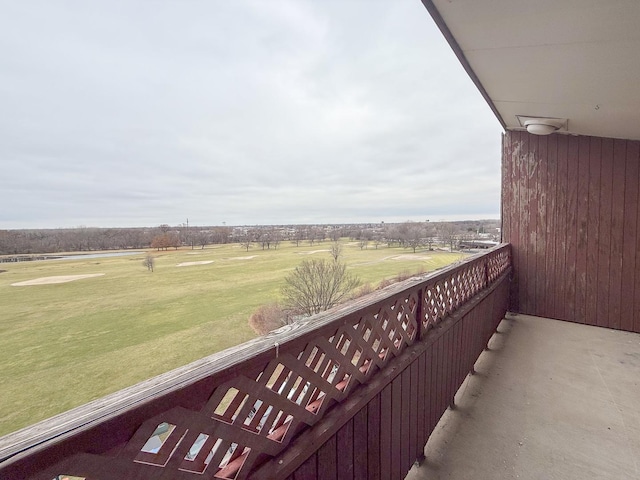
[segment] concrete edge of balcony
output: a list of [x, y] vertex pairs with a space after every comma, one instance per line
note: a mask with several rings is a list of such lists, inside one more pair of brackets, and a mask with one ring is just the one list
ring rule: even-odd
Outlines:
[[640, 479], [640, 334], [618, 331], [524, 315], [507, 314], [490, 342], [490, 350], [483, 353], [476, 363], [476, 374], [467, 377], [456, 395], [456, 408], [446, 411], [425, 447], [426, 461], [410, 470], [407, 480], [470, 479], [583, 479], [587, 478], [618, 479]]

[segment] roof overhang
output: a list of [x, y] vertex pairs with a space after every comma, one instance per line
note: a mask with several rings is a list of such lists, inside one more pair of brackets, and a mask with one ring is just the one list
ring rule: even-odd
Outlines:
[[551, 119], [562, 124], [558, 131], [565, 133], [640, 140], [640, 14], [640, 1], [636, 0], [421, 0], [443, 33], [466, 70], [506, 130], [523, 130], [527, 118]]

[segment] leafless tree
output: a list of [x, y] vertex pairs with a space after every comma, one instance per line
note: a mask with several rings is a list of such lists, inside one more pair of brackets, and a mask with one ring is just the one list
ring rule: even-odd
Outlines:
[[305, 260], [290, 274], [285, 279], [285, 284], [282, 291], [286, 307], [297, 313], [305, 315], [312, 315], [328, 309], [342, 301], [360, 282], [358, 278], [347, 272], [345, 264], [322, 259]]
[[442, 241], [449, 245], [450, 251], [454, 250], [454, 245], [458, 239], [459, 231], [458, 227], [454, 223], [450, 222], [444, 222], [440, 224], [439, 235]]
[[155, 260], [153, 256], [149, 253], [148, 253], [143, 261], [143, 266], [145, 266], [149, 271], [153, 272], [154, 270], [155, 264]]
[[423, 236], [424, 232], [419, 224], [410, 224], [405, 233], [404, 241], [404, 245], [409, 248], [412, 248], [414, 253], [419, 246], [423, 245]]
[[240, 246], [243, 248], [248, 252], [249, 248], [251, 248], [252, 244], [252, 239], [250, 234], [246, 232], [242, 237], [240, 241]]
[[338, 262], [339, 258], [341, 255], [343, 251], [343, 246], [337, 240], [332, 243], [330, 250], [330, 254], [335, 262]]

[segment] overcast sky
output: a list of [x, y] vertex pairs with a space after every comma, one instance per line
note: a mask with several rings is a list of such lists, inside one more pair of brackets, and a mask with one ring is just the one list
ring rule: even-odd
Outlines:
[[0, 0], [0, 228], [43, 228], [85, 226], [154, 226], [160, 224], [222, 225], [302, 223], [328, 223], [499, 218], [501, 127], [419, 0], [260, 1], [42, 0]]

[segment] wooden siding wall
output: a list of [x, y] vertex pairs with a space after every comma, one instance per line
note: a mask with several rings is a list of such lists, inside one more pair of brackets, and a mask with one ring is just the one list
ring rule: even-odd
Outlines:
[[607, 138], [563, 135], [537, 136], [522, 132], [507, 132], [504, 137], [502, 185], [503, 241], [512, 243], [514, 274], [511, 309], [523, 313], [640, 333], [640, 142]]

